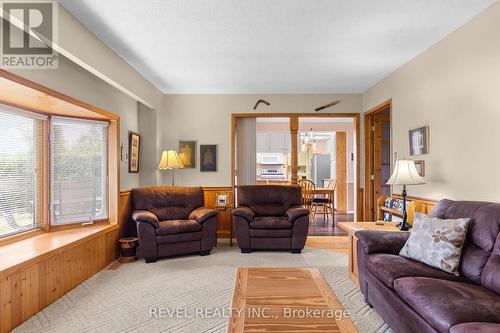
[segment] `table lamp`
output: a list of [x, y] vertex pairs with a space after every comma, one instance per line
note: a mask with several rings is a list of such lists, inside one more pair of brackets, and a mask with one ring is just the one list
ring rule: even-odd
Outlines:
[[176, 151], [174, 150], [170, 150], [168, 151], [163, 151], [158, 167], [159, 170], [172, 170], [172, 186], [176, 185], [175, 184], [175, 169], [180, 169], [184, 167], [180, 160], [178, 155]]
[[396, 161], [394, 170], [390, 178], [387, 182], [387, 184], [392, 185], [403, 185], [402, 198], [403, 196], [403, 218], [400, 226], [400, 230], [405, 231], [409, 229], [407, 222], [406, 201], [407, 192], [406, 191], [406, 185], [412, 185], [425, 184], [424, 180], [419, 174], [416, 168], [415, 164], [413, 160], [400, 160]]

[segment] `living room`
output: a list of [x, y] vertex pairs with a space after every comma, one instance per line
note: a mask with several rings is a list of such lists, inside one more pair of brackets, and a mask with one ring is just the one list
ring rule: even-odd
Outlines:
[[46, 0], [38, 1], [2, 1], [2, 55], [0, 83], [0, 332], [110, 331], [185, 332], [486, 332], [500, 332], [500, 184], [496, 176], [500, 157], [486, 148], [498, 142], [500, 65], [500, 4], [495, 0], [386, 1], [226, 1]]

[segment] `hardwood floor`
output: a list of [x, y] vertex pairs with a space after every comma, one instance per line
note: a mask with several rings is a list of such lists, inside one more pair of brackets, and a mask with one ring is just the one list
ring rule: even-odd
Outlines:
[[291, 268], [239, 268], [233, 295], [232, 312], [228, 325], [228, 332], [329, 332], [345, 333], [357, 332], [356, 328], [322, 275], [318, 269], [304, 268], [295, 269]]
[[310, 223], [308, 236], [347, 236], [347, 232], [337, 226], [339, 222], [352, 222], [354, 219], [354, 214], [345, 213], [341, 213], [335, 212], [335, 226], [332, 226], [331, 219], [323, 220], [323, 216], [319, 214], [316, 215], [314, 223]]

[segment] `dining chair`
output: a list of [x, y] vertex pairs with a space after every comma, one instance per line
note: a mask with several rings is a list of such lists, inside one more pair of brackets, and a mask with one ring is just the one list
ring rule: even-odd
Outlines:
[[[336, 179], [331, 179], [328, 183], [326, 188], [330, 189], [333, 191], [321, 197], [313, 197], [313, 212], [314, 216], [319, 213], [323, 214], [323, 220], [327, 220], [330, 214], [332, 221], [332, 225], [334, 225], [334, 217], [335, 212], [334, 203], [334, 195], [337, 183]], [[318, 207], [322, 208], [320, 213], [318, 211]]]
[[313, 204], [314, 195], [315, 191], [315, 184], [311, 181], [307, 179], [301, 179], [296, 183], [301, 187], [302, 191], [302, 198], [303, 204], [310, 212], [309, 218], [310, 222], [314, 221]]

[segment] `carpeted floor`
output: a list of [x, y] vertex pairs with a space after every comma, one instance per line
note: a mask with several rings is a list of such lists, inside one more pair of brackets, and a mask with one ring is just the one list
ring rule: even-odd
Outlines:
[[[227, 319], [221, 310], [230, 308], [237, 267], [308, 267], [319, 268], [358, 328], [360, 332], [392, 332], [377, 313], [366, 304], [362, 295], [347, 276], [347, 256], [332, 251], [309, 248], [304, 249], [301, 255], [295, 255], [285, 252], [257, 252], [249, 254], [241, 254], [237, 248], [221, 244], [208, 256], [201, 257], [197, 255], [161, 260], [153, 264], [145, 264], [143, 260], [121, 266], [115, 270], [106, 269], [95, 275], [17, 328], [13, 332], [107, 332], [187, 332], [191, 333], [210, 332], [226, 332]], [[168, 313], [163, 313], [162, 318], [151, 318], [151, 308], [160, 313], [158, 309], [168, 310], [179, 309], [178, 318], [169, 318]], [[212, 313], [205, 313], [206, 319], [194, 314], [195, 308], [208, 308]]]

